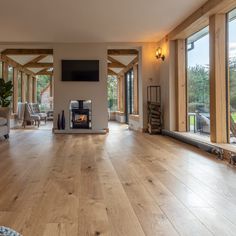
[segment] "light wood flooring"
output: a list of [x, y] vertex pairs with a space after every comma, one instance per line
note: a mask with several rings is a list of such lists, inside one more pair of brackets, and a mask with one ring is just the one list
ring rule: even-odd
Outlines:
[[125, 236], [148, 236], [165, 235], [169, 236], [182, 235], [192, 236], [219, 235], [236, 235], [236, 169], [195, 148], [163, 136], [154, 136], [130, 131], [124, 126], [113, 123], [110, 128], [110, 133], [106, 135], [54, 135], [48, 130], [13, 130], [9, 141], [0, 140], [0, 224], [13, 228], [26, 236], [95, 236], [102, 235]]

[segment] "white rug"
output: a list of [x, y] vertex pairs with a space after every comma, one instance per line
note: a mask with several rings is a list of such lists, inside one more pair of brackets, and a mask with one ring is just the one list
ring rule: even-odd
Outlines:
[[1, 226], [0, 227], [0, 236], [22, 236], [22, 235], [11, 229], [7, 227]]

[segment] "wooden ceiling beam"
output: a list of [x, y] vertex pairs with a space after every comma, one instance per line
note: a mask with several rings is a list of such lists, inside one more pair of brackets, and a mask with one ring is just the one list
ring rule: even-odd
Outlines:
[[35, 73], [28, 69], [23, 66], [17, 62], [10, 58], [5, 55], [1, 55], [1, 61], [2, 61], [13, 67], [18, 69], [20, 71], [24, 72], [26, 74], [30, 75], [35, 76]]
[[108, 70], [108, 75], [115, 76], [119, 75], [113, 71], [109, 69]]
[[45, 68], [41, 70], [36, 73], [36, 75], [46, 72], [48, 72], [48, 68]]
[[39, 72], [35, 75], [48, 75], [52, 76], [53, 75], [53, 71], [46, 71], [44, 72]]
[[3, 55], [53, 55], [53, 49], [7, 49], [0, 53]]
[[41, 55], [37, 57], [28, 62], [29, 63], [27, 63], [23, 65], [27, 67], [27, 64], [33, 63], [37, 63], [38, 62], [48, 56], [46, 55]]
[[49, 68], [53, 67], [53, 63], [27, 63], [28, 64], [24, 66], [26, 67], [31, 68]]
[[108, 56], [108, 60], [113, 63], [118, 63], [123, 66], [125, 67], [127, 65], [125, 65], [119, 61], [115, 59], [110, 56]]
[[125, 68], [126, 66], [122, 64], [113, 62], [112, 63], [108, 63], [108, 67], [111, 68]]
[[121, 71], [118, 73], [118, 76], [123, 74], [130, 70], [134, 65], [138, 63], [139, 59], [138, 56], [136, 57], [128, 64], [126, 68], [125, 68]]
[[138, 55], [138, 50], [134, 49], [108, 49], [108, 55], [118, 56], [121, 55]]
[[109, 56], [107, 57], [108, 61], [109, 61], [112, 63], [108, 63], [108, 65], [109, 67], [109, 64], [114, 63], [118, 64], [120, 69], [121, 68], [126, 67], [127, 66], [117, 60]]
[[188, 37], [194, 33], [205, 27], [209, 24], [209, 16], [216, 14], [224, 14], [236, 7], [236, 1], [234, 0], [209, 0], [205, 3], [175, 28], [164, 38], [172, 40], [179, 39], [184, 39]]
[[53, 71], [48, 71], [48, 68], [45, 68], [41, 70], [36, 73], [36, 75], [53, 75]]

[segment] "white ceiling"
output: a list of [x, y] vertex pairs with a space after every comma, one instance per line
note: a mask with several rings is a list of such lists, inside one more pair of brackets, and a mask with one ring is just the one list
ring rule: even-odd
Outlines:
[[6, 1], [1, 1], [0, 28], [0, 42], [156, 42], [203, 4], [207, 0], [66, 0], [42, 0], [38, 1], [34, 0], [8, 0]]

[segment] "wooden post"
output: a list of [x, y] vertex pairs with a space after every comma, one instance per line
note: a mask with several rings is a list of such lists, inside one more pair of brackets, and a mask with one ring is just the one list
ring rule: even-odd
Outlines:
[[54, 79], [53, 75], [51, 76], [52, 82], [52, 95], [51, 95], [54, 99]]
[[52, 84], [52, 76], [48, 76], [50, 77], [50, 87], [49, 85], [50, 89], [50, 97], [52, 97], [52, 92], [53, 94], [52, 89], [53, 89]]
[[28, 75], [28, 102], [31, 103], [32, 103], [32, 98], [33, 90], [32, 81], [33, 79], [31, 75]]
[[33, 79], [33, 103], [37, 103], [37, 78], [35, 77], [31, 78]]
[[133, 77], [134, 87], [134, 114], [138, 114], [139, 110], [138, 112], [138, 64], [135, 64], [133, 67], [134, 79]]
[[18, 109], [18, 70], [17, 68], [13, 68], [13, 113], [17, 113]]
[[3, 79], [6, 81], [8, 81], [8, 63], [4, 62], [3, 63]]
[[21, 93], [22, 99], [22, 103], [25, 103], [26, 101], [26, 79], [27, 79], [25, 74], [22, 72], [21, 71], [21, 76], [22, 86], [21, 90], [22, 88]]
[[124, 76], [123, 74], [119, 76], [119, 110], [120, 112], [124, 112], [125, 110], [125, 89], [124, 85], [125, 87], [124, 80]]
[[186, 83], [187, 85], [186, 78], [186, 48], [185, 41], [184, 39], [180, 39], [176, 41], [176, 78], [177, 84], [176, 82], [177, 106], [177, 131], [182, 132], [186, 132], [187, 130], [187, 96]]
[[210, 31], [210, 116], [211, 124], [210, 122], [211, 134], [211, 141], [218, 143], [227, 143], [227, 128], [226, 109], [227, 105], [226, 100], [226, 42], [226, 14], [218, 14], [210, 17], [210, 23], [209, 27]]
[[3, 78], [3, 62], [0, 57], [0, 70], [1, 68], [0, 78]]
[[121, 77], [117, 76], [118, 90], [118, 96], [117, 101], [118, 99], [117, 103], [118, 103], [117, 109], [119, 112], [121, 107], [119, 106], [121, 105], [120, 100], [121, 100], [120, 91], [121, 87], [120, 89], [120, 78]]

